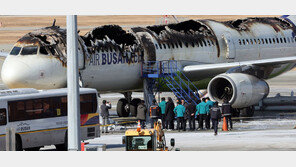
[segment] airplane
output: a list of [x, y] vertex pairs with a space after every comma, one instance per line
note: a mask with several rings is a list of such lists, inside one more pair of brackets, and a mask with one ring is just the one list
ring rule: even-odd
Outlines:
[[[156, 25], [141, 27], [133, 27], [126, 31], [117, 25], [107, 25], [96, 27], [82, 36], [78, 36], [79, 81], [81, 86], [95, 88], [101, 93], [119, 92], [124, 94], [125, 98], [120, 99], [117, 104], [117, 112], [119, 116], [128, 116], [132, 107], [136, 108], [138, 99], [132, 97], [132, 92], [145, 92], [145, 80], [142, 76], [143, 64], [150, 62], [175, 61], [181, 72], [199, 89], [206, 89], [210, 98], [221, 103], [226, 99], [231, 103], [232, 107], [251, 116], [255, 112], [252, 106], [268, 95], [269, 87], [265, 80], [275, 77], [294, 68], [296, 64], [296, 40], [295, 36], [296, 30], [296, 16], [290, 15], [284, 15], [280, 17], [256, 17], [226, 21], [204, 20], [190, 20], [164, 25]], [[51, 26], [35, 30], [25, 35], [16, 42], [4, 62], [1, 73], [3, 83], [10, 88], [23, 88], [27, 87], [39, 89], [49, 89], [67, 87], [67, 79], [66, 30], [57, 26]], [[165, 91], [166, 87], [159, 91]], [[155, 66], [158, 64], [149, 63]]]

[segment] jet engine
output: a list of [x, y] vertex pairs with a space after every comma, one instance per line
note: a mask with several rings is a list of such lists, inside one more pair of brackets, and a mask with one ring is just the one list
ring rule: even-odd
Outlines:
[[208, 93], [210, 98], [221, 103], [223, 102], [223, 99], [227, 99], [233, 108], [243, 108], [251, 106], [257, 103], [262, 99], [268, 95], [269, 91], [269, 87], [267, 83], [263, 80], [256, 77], [252, 75], [241, 73], [223, 73], [213, 78], [208, 85]]

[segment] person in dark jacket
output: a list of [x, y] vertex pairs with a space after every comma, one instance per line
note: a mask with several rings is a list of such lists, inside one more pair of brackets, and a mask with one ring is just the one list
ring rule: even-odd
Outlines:
[[233, 127], [233, 126], [231, 118], [232, 113], [230, 112], [232, 111], [230, 103], [229, 104], [228, 100], [224, 99], [224, 101], [222, 105], [222, 116], [226, 118], [227, 128], [230, 123], [230, 127], [229, 129], [230, 131]]
[[218, 102], [214, 102], [214, 103], [210, 110], [210, 114], [212, 122], [212, 124], [214, 131], [214, 135], [217, 135], [218, 125], [219, 121], [221, 118], [221, 112], [219, 106], [218, 107]]
[[165, 111], [166, 122], [165, 126], [166, 125], [165, 129], [174, 130], [174, 123], [175, 115], [173, 109], [174, 111], [175, 106], [173, 101], [171, 97], [168, 97], [168, 100], [166, 104]]
[[[101, 112], [102, 122], [103, 127], [102, 128], [102, 133], [109, 133], [108, 131], [108, 127], [106, 125], [108, 124], [109, 114], [109, 109], [113, 108], [112, 107], [110, 102], [106, 102], [106, 100], [103, 100], [102, 103], [101, 107], [100, 105]], [[105, 127], [105, 132], [104, 129], [104, 125]]]
[[155, 99], [153, 99], [152, 104], [150, 107], [149, 112], [150, 110], [149, 116], [150, 114], [151, 122], [151, 128], [154, 128], [154, 123], [157, 122], [158, 118], [159, 120], [160, 114], [160, 109], [158, 105], [157, 104]]
[[189, 123], [189, 128], [191, 131], [195, 130], [195, 120], [196, 106], [194, 102], [190, 100], [188, 105], [187, 106], [186, 110], [187, 112]]
[[147, 109], [145, 105], [145, 101], [143, 100], [141, 100], [141, 101], [137, 108], [137, 114], [136, 118], [140, 121], [141, 127], [143, 129], [145, 128], [145, 124], [146, 118]]

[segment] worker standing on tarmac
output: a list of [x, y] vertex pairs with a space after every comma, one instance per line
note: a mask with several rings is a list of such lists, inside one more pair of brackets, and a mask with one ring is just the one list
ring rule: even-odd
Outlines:
[[140, 121], [141, 127], [143, 129], [145, 128], [145, 124], [146, 118], [147, 109], [145, 105], [145, 101], [143, 100], [141, 100], [141, 101], [137, 108], [137, 114], [136, 118]]
[[166, 121], [165, 120], [165, 112], [166, 102], [164, 97], [162, 97], [161, 100], [160, 104], [159, 102], [159, 107], [161, 111], [161, 119], [162, 123], [162, 127], [164, 130], [166, 126], [165, 125]]
[[224, 99], [224, 101], [222, 105], [222, 116], [226, 118], [227, 128], [230, 123], [230, 127], [229, 130], [232, 130], [233, 126], [231, 118], [231, 111], [232, 111], [230, 103], [229, 104], [228, 100]]
[[185, 107], [180, 103], [182, 102], [178, 101], [178, 105], [174, 108], [174, 112], [177, 118], [177, 128], [180, 133], [180, 130], [182, 126], [183, 131], [186, 131], [184, 123], [184, 119]]
[[[206, 100], [206, 108], [208, 115], [207, 113], [206, 122], [206, 128], [209, 129], [210, 129], [210, 125], [211, 117], [210, 110], [213, 106], [214, 102], [209, 99], [211, 98], [207, 97]], [[213, 129], [213, 124], [212, 127], [211, 129]]]
[[154, 123], [157, 122], [158, 118], [159, 119], [160, 114], [160, 110], [157, 104], [155, 99], [153, 99], [152, 104], [150, 107], [150, 112], [151, 124], [151, 128], [154, 128]]
[[203, 123], [205, 120], [208, 113], [207, 114], [206, 107], [206, 101], [205, 103], [206, 99], [204, 98], [203, 98], [201, 103], [199, 103], [196, 107], [196, 116], [199, 116], [199, 126], [198, 130], [202, 130], [203, 128]]
[[[101, 115], [100, 113], [102, 120], [102, 125], [103, 125], [102, 129], [102, 133], [109, 133], [108, 130], [108, 125], [107, 127], [109, 116], [109, 109], [113, 108], [112, 107], [110, 102], [106, 102], [106, 100], [103, 100], [102, 103], [103, 103], [100, 107], [101, 111]], [[105, 132], [104, 130], [105, 127]]]
[[211, 107], [210, 112], [211, 119], [212, 121], [212, 125], [214, 130], [214, 134], [215, 136], [217, 135], [218, 127], [219, 120], [221, 119], [221, 113], [220, 109], [218, 105], [218, 102], [214, 102], [213, 107]]
[[174, 130], [174, 121], [175, 115], [173, 109], [174, 111], [175, 105], [171, 97], [168, 97], [168, 100], [166, 104], [165, 111], [166, 124], [165, 129]]
[[190, 131], [191, 131], [195, 130], [195, 118], [196, 106], [192, 100], [189, 100], [189, 103], [186, 110], [187, 110], [189, 123], [189, 127]]

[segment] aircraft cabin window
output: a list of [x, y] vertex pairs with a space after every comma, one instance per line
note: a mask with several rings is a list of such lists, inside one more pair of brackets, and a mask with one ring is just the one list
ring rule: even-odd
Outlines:
[[168, 49], [170, 49], [170, 44], [168, 42], [167, 47], [168, 45]]
[[246, 40], [246, 44], [248, 45], [249, 44], [249, 40], [247, 38]]
[[174, 43], [171, 43], [171, 46], [174, 50], [175, 46]]
[[39, 51], [41, 54], [48, 55], [48, 53], [45, 48], [46, 47], [41, 46], [43, 47], [40, 47], [40, 51]]
[[16, 46], [11, 50], [10, 55], [18, 55], [21, 49], [21, 47], [16, 47]]
[[273, 37], [273, 42], [275, 45], [275, 39]]
[[244, 46], [245, 44], [245, 40], [243, 38], [242, 42]]
[[164, 49], [166, 49], [166, 44], [163, 44]]
[[264, 39], [261, 39], [261, 43], [264, 44]]
[[256, 43], [257, 45], [257, 43], [256, 39], [253, 39], [255, 45]]
[[251, 39], [250, 39], [250, 44], [254, 45], [253, 44], [253, 40]]
[[191, 43], [192, 47], [196, 46], [194, 44], [194, 42]]
[[162, 44], [159, 44], [159, 48], [162, 49]]
[[23, 47], [22, 52], [21, 50], [21, 55], [33, 55], [37, 54], [38, 47], [36, 46], [29, 46], [27, 47]]
[[238, 40], [240, 46], [241, 44], [242, 46], [242, 42], [241, 39]]
[[286, 38], [283, 38], [284, 43], [287, 43]]
[[213, 41], [211, 40], [210, 40], [213, 46], [215, 45]]
[[279, 43], [279, 39], [277, 38], [276, 37], [276, 42]]
[[269, 43], [272, 44], [272, 41], [270, 37], [269, 39]]
[[260, 39], [257, 39], [257, 43], [260, 44], [261, 44], [261, 43]]
[[155, 43], [155, 48], [158, 49], [158, 45], [156, 44]]
[[268, 44], [268, 39], [265, 38], [265, 43]]
[[283, 43], [283, 39], [281, 37], [280, 39], [280, 43]]

